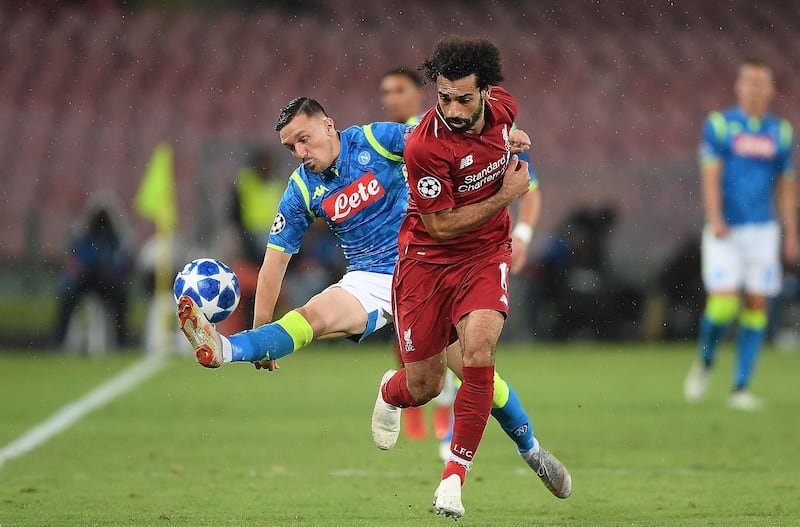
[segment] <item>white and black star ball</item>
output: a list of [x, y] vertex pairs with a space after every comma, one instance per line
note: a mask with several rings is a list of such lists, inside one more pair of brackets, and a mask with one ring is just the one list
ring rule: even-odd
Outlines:
[[286, 225], [286, 220], [282, 213], [278, 212], [271, 227], [270, 232], [271, 235], [276, 235], [283, 231]]
[[439, 196], [442, 189], [441, 182], [433, 176], [425, 176], [419, 180], [417, 187], [418, 192], [422, 197], [430, 199]]

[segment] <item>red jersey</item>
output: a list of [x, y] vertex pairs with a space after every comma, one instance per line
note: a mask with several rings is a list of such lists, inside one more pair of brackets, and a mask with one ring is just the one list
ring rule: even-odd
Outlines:
[[492, 86], [485, 100], [485, 124], [480, 134], [455, 132], [450, 129], [438, 105], [426, 113], [407, 141], [404, 152], [411, 196], [406, 217], [400, 229], [399, 240], [401, 257], [436, 263], [450, 263], [471, 257], [510, 242], [510, 216], [506, 207], [476, 229], [449, 240], [435, 241], [426, 229], [420, 215], [453, 209], [485, 200], [499, 191], [510, 155], [509, 135], [517, 113], [517, 104], [513, 97], [501, 87]]

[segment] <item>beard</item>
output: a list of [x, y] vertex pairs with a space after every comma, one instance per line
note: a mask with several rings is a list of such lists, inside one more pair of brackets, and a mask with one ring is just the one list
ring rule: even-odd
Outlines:
[[484, 109], [484, 100], [481, 95], [479, 106], [474, 114], [472, 114], [469, 119], [459, 118], [446, 118], [445, 120], [453, 131], [459, 133], [465, 133], [471, 129], [478, 121], [483, 113]]

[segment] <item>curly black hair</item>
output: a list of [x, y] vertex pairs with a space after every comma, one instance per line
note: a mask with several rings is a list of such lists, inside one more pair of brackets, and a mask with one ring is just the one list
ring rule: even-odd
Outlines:
[[489, 39], [477, 37], [449, 36], [437, 41], [429, 58], [424, 61], [421, 68], [429, 81], [434, 82], [440, 75], [449, 80], [454, 81], [475, 74], [477, 87], [482, 90], [489, 86], [498, 84], [504, 80], [501, 69], [500, 51]]
[[275, 131], [279, 132], [295, 117], [301, 113], [303, 113], [310, 117], [321, 114], [328, 118], [328, 116], [321, 104], [317, 100], [307, 97], [298, 97], [291, 101], [280, 111], [275, 128]]

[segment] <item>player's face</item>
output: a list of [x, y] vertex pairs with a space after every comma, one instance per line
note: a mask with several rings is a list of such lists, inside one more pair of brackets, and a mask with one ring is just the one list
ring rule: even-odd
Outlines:
[[281, 143], [290, 150], [293, 156], [302, 161], [306, 168], [314, 173], [320, 173], [332, 165], [337, 159], [339, 152], [336, 130], [332, 119], [323, 115], [309, 116], [302, 113], [293, 118], [279, 133]]
[[469, 131], [478, 132], [483, 128], [484, 121], [483, 116], [485, 91], [480, 91], [476, 84], [476, 75], [472, 75], [456, 80], [450, 80], [440, 75], [437, 79], [438, 103], [447, 123], [453, 131], [464, 133]]
[[768, 67], [751, 65], [743, 65], [740, 69], [738, 77], [735, 86], [735, 90], [739, 106], [747, 113], [759, 115], [765, 113], [774, 93], [774, 84], [772, 72]]
[[422, 112], [422, 92], [414, 83], [410, 78], [404, 75], [390, 75], [383, 78], [381, 82], [379, 90], [381, 99], [381, 103], [387, 114], [387, 119], [394, 122], [404, 123], [412, 117]]

